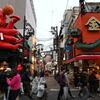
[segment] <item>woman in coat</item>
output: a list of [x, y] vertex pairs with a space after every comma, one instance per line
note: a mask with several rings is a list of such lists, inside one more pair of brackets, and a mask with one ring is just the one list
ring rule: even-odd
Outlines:
[[9, 94], [7, 100], [16, 100], [17, 97], [20, 91], [21, 85], [21, 79], [20, 74], [18, 74], [16, 69], [12, 69], [11, 77], [9, 78], [7, 78], [7, 82], [9, 86], [10, 89]]

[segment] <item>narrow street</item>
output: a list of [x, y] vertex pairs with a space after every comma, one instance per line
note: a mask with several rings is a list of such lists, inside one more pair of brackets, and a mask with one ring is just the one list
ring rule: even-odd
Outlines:
[[[57, 100], [58, 95], [59, 91], [59, 87], [64, 96], [59, 99], [64, 100], [65, 93], [69, 99], [66, 100], [100, 100], [100, 0], [73, 0], [57, 0], [0, 0], [0, 100], [5, 100], [3, 92], [9, 100], [38, 100], [37, 97], [43, 100], [42, 97], [48, 97], [44, 99], [51, 100]], [[58, 73], [60, 77], [55, 80], [53, 75], [57, 75], [55, 74]], [[47, 75], [45, 81], [44, 75]], [[64, 74], [66, 70], [66, 75]], [[66, 86], [70, 86], [70, 92], [69, 87]], [[47, 88], [47, 92], [45, 91]], [[59, 82], [58, 85], [57, 81]], [[47, 80], [47, 85], [46, 83]], [[23, 92], [22, 90], [23, 87]], [[60, 87], [59, 86], [60, 83]]]

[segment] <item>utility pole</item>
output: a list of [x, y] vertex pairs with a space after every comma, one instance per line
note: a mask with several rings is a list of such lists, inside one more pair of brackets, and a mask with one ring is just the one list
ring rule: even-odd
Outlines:
[[54, 51], [56, 51], [57, 55], [57, 66], [59, 72], [60, 70], [60, 61], [59, 54], [60, 50], [59, 45], [59, 37], [58, 30], [58, 26], [53, 27], [52, 25], [51, 30], [50, 32], [55, 36], [54, 39], [54, 44], [53, 42], [54, 47]]
[[[25, 42], [25, 33], [26, 27], [25, 26], [26, 22], [26, 18], [24, 14], [23, 28], [23, 39]], [[24, 42], [23, 42], [22, 55], [22, 64], [24, 64]]]
[[31, 35], [34, 35], [34, 30], [32, 26], [31, 27], [30, 23], [27, 22], [26, 17], [27, 16], [24, 16], [23, 27], [23, 38], [24, 42], [23, 42], [22, 55], [22, 64], [24, 64], [24, 55], [25, 47], [25, 43], [26, 43], [29, 44], [27, 43], [29, 38], [33, 36]]

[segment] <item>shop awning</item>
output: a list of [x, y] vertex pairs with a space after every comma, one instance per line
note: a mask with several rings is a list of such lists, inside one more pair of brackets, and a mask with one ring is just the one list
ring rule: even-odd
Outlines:
[[96, 59], [100, 59], [100, 55], [80, 55], [78, 56], [77, 56], [71, 59], [67, 60], [67, 63], [70, 63], [74, 61], [83, 60], [88, 59], [89, 60]]

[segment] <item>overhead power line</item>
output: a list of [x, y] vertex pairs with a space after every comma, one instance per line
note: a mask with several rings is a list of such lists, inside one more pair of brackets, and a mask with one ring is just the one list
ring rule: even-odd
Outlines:
[[37, 41], [50, 41], [54, 38], [40, 38], [42, 39], [38, 38], [37, 37]]

